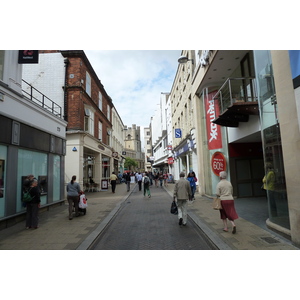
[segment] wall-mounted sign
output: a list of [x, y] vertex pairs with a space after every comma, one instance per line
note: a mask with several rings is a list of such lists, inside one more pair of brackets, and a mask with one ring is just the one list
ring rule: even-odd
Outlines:
[[18, 63], [21, 64], [33, 64], [38, 63], [39, 59], [39, 51], [37, 50], [19, 50]]
[[212, 122], [219, 114], [219, 107], [216, 103], [213, 97], [215, 94], [215, 92], [207, 94], [205, 98], [206, 121], [206, 125], [208, 144], [208, 149], [211, 150], [218, 149], [222, 148], [222, 141], [221, 130], [220, 126]]
[[211, 162], [211, 166], [214, 174], [218, 176], [221, 171], [226, 171], [226, 159], [224, 155], [220, 152], [215, 152], [212, 157]]
[[168, 159], [168, 163], [169, 165], [174, 163], [174, 158], [173, 157], [169, 157]]
[[181, 138], [182, 136], [182, 134], [181, 129], [177, 128], [176, 130], [175, 128], [175, 138]]

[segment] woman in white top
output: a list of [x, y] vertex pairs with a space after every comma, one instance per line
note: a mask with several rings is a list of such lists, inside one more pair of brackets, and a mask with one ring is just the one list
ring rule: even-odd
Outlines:
[[226, 172], [223, 171], [219, 173], [220, 181], [217, 185], [216, 190], [216, 194], [221, 200], [222, 209], [220, 211], [220, 217], [223, 221], [224, 226], [223, 231], [227, 232], [228, 230], [227, 223], [227, 219], [231, 222], [232, 226], [232, 233], [235, 234], [236, 232], [236, 226], [234, 222], [235, 219], [239, 219], [234, 206], [234, 201], [232, 193], [233, 193], [233, 189], [231, 184], [227, 179], [226, 181], [227, 176]]

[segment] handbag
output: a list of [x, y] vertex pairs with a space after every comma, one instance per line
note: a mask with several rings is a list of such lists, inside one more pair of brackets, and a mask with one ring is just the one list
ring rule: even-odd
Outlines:
[[213, 208], [214, 210], [218, 210], [222, 209], [221, 201], [219, 197], [215, 198], [213, 200]]
[[170, 209], [171, 214], [176, 214], [174, 215], [178, 214], [178, 209], [175, 201], [174, 199], [171, 205], [171, 211]]

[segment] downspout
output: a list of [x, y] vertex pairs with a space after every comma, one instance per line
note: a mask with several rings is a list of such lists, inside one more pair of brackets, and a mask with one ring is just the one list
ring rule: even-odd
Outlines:
[[68, 81], [68, 68], [69, 62], [68, 58], [66, 58], [64, 59], [65, 69], [65, 74], [64, 91], [64, 119], [67, 123], [68, 121], [68, 93], [67, 89]]

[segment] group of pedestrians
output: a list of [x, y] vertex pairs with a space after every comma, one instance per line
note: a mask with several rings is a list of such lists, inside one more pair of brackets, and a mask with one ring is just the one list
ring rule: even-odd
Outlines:
[[[180, 179], [175, 184], [173, 195], [174, 200], [177, 201], [179, 225], [187, 226], [187, 212], [188, 200], [194, 200], [197, 180], [194, 172], [190, 171], [186, 179], [184, 171], [180, 173]], [[228, 181], [226, 172], [220, 172], [219, 176], [220, 180], [216, 187], [216, 195], [220, 198], [222, 207], [220, 210], [220, 217], [223, 222], [223, 231], [228, 232], [228, 227], [227, 220], [229, 220], [232, 226], [232, 233], [236, 234], [236, 226], [234, 221], [238, 218], [234, 205], [232, 186], [230, 182]], [[31, 201], [26, 203], [26, 229], [38, 229], [38, 212], [41, 200], [40, 197], [41, 193], [38, 187], [38, 182], [34, 175], [28, 175], [23, 186], [23, 193], [28, 191], [32, 197]], [[74, 175], [66, 187], [68, 204], [69, 220], [73, 220], [73, 209], [75, 209], [75, 217], [79, 216], [79, 199], [81, 191], [79, 183], [76, 182], [76, 176]], [[142, 191], [142, 185], [144, 197], [145, 196], [151, 197], [150, 187], [151, 183], [151, 174], [147, 172], [142, 175], [139, 171], [135, 177], [140, 191]], [[123, 179], [126, 183], [127, 191], [130, 191], [130, 186], [132, 174], [128, 172], [123, 174]], [[118, 178], [113, 171], [110, 177], [110, 181], [112, 188], [112, 192], [115, 193], [116, 185]]]
[[[223, 231], [228, 232], [228, 227], [227, 220], [229, 220], [232, 226], [232, 234], [236, 234], [236, 226], [234, 220], [239, 219], [235, 209], [233, 195], [233, 191], [231, 183], [227, 179], [227, 173], [223, 171], [219, 175], [220, 180], [216, 187], [216, 195], [220, 198], [222, 207], [219, 211], [220, 211], [220, 217], [223, 222]], [[186, 226], [187, 222], [187, 212], [188, 200], [193, 200], [195, 192], [195, 187], [197, 180], [194, 172], [190, 172], [185, 180], [185, 173], [181, 171], [180, 175], [180, 179], [175, 184], [173, 195], [174, 200], [177, 202], [178, 212], [179, 225]]]

